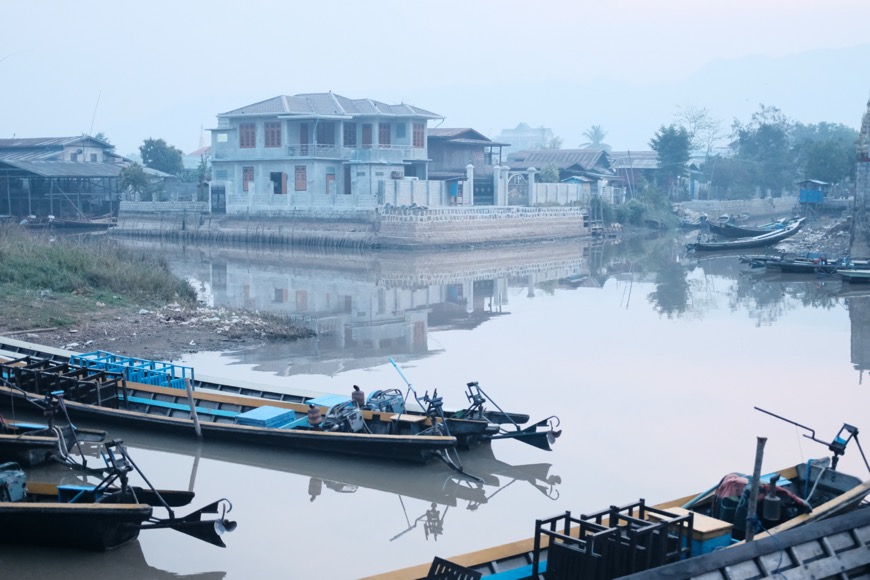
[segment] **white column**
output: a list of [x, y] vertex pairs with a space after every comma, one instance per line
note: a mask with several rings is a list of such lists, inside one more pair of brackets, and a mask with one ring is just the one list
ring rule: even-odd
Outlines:
[[471, 314], [474, 310], [474, 285], [473, 281], [467, 281], [463, 283], [463, 293], [466, 300], [466, 305], [465, 309], [468, 314]]
[[530, 167], [527, 171], [528, 177], [528, 204], [531, 208], [537, 201], [536, 189], [535, 180], [535, 175], [538, 171], [534, 167]]
[[466, 173], [467, 179], [463, 194], [463, 204], [465, 205], [474, 206], [474, 166], [470, 162], [466, 167]]
[[501, 205], [501, 187], [502, 183], [501, 174], [501, 167], [495, 164], [493, 167], [493, 202], [495, 206]]
[[502, 168], [502, 175], [503, 184], [502, 188], [503, 196], [500, 205], [507, 206], [509, 205], [509, 186], [510, 170], [509, 166], [505, 165]]

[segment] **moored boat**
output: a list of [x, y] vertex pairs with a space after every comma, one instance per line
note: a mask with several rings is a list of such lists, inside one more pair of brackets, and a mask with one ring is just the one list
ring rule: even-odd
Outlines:
[[554, 517], [536, 520], [532, 538], [445, 559], [438, 558], [432, 563], [372, 576], [365, 580], [405, 580], [426, 578], [429, 571], [436, 567], [464, 578], [487, 577], [500, 580], [516, 580], [546, 578], [569, 579], [589, 577], [607, 579], [645, 573], [652, 577], [689, 578], [659, 574], [666, 566], [716, 555], [720, 559], [734, 547], [765, 536], [779, 538], [779, 534], [802, 526], [807, 527], [861, 507], [863, 500], [870, 492], [870, 482], [836, 471], [838, 459], [858, 432], [853, 426], [845, 425], [830, 444], [816, 439], [814, 433], [805, 436], [828, 447], [834, 456], [800, 463], [787, 468], [761, 475], [759, 456], [754, 474], [728, 473], [706, 491], [649, 507], [644, 500], [577, 517], [567, 511]]
[[835, 276], [841, 278], [844, 282], [858, 284], [865, 284], [870, 283], [870, 269], [859, 269], [840, 269], [835, 272]]
[[751, 237], [723, 240], [700, 241], [687, 244], [688, 251], [711, 251], [734, 250], [770, 246], [796, 234], [800, 230], [805, 218], [798, 218], [782, 229], [770, 231], [764, 234]]
[[[227, 500], [220, 500], [182, 517], [177, 517], [172, 508], [189, 504], [195, 495], [190, 491], [158, 491], [152, 487], [142, 488], [129, 485], [128, 474], [135, 470], [141, 475], [120, 440], [105, 444], [108, 473], [97, 485], [64, 485], [28, 481], [25, 473], [14, 461], [0, 465], [0, 544], [21, 544], [102, 551], [115, 548], [137, 538], [141, 530], [171, 528], [220, 547], [226, 547], [220, 535], [235, 528], [235, 524], [224, 517], [232, 508]], [[153, 515], [154, 508], [166, 509], [169, 517], [159, 518]], [[202, 519], [204, 515], [220, 513], [219, 517]]]
[[405, 408], [405, 398], [398, 389], [376, 390], [360, 405], [361, 390], [349, 396], [276, 393], [254, 387], [195, 380], [192, 368], [100, 352], [69, 355], [64, 363], [56, 357], [40, 358], [32, 354], [0, 363], [0, 371], [8, 386], [0, 386], [0, 404], [7, 404], [16, 398], [40, 398], [48, 390], [62, 392], [69, 415], [157, 429], [178, 434], [200, 433], [202, 437], [276, 446], [296, 450], [361, 456], [424, 463], [436, 457], [462, 470], [452, 450], [504, 438], [513, 438], [547, 450], [560, 432], [553, 430], [558, 421], [554, 416], [521, 429], [519, 425], [528, 421], [527, 415], [485, 410], [482, 404], [491, 402], [476, 383], [468, 383], [470, 404], [465, 410], [446, 412], [437, 393], [420, 396], [407, 384], [422, 410], [416, 411]]
[[741, 238], [752, 237], [761, 235], [785, 228], [791, 223], [799, 218], [784, 218], [779, 220], [755, 226], [748, 226], [741, 224], [737, 224], [730, 221], [716, 222], [710, 222], [709, 233], [731, 238]]

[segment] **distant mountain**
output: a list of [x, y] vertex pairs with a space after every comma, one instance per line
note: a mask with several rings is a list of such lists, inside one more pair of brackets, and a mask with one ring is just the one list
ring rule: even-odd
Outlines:
[[657, 84], [634, 84], [609, 80], [577, 79], [583, 72], [566, 70], [566, 78], [536, 83], [524, 81], [521, 71], [502, 84], [484, 86], [448, 85], [410, 92], [404, 91], [401, 96], [379, 95], [379, 100], [410, 103], [446, 116], [444, 127], [471, 127], [491, 137], [498, 135], [502, 129], [515, 127], [519, 122], [551, 128], [563, 141], [563, 147], [572, 148], [587, 140], [581, 134], [592, 125], [600, 125], [609, 133], [604, 141], [617, 150], [646, 149], [657, 128], [672, 123], [679, 106], [703, 107], [722, 122], [722, 130], [727, 134], [735, 117], [745, 124], [761, 104], [778, 107], [788, 118], [805, 123], [832, 122], [858, 128], [870, 94], [870, 78], [865, 73], [870, 63], [869, 43], [844, 49], [818, 50], [777, 58], [756, 56], [711, 63], [676, 82]]

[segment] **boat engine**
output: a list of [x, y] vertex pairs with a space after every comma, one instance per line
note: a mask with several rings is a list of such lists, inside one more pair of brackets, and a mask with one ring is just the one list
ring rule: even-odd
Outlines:
[[323, 429], [327, 431], [353, 432], [354, 433], [360, 432], [365, 430], [365, 423], [360, 409], [351, 401], [347, 401], [333, 406], [328, 412], [323, 422]]
[[388, 412], [400, 414], [405, 413], [405, 408], [403, 395], [399, 389], [388, 389], [386, 390], [377, 390], [371, 393], [367, 401], [366, 408], [373, 411], [382, 412]]
[[14, 502], [23, 501], [26, 496], [26, 476], [24, 472], [16, 462], [7, 462], [0, 465], [0, 501], [7, 502]]
[[[791, 482], [786, 481], [785, 485], [778, 485], [780, 476], [774, 475], [769, 482], [759, 484], [756, 514], [765, 529], [770, 529], [799, 515], [811, 512], [812, 508], [808, 502], [796, 495], [790, 490]], [[751, 491], [751, 477], [733, 473], [724, 476], [716, 490], [711, 516], [733, 524], [733, 537], [743, 539], [746, 533], [746, 520]]]

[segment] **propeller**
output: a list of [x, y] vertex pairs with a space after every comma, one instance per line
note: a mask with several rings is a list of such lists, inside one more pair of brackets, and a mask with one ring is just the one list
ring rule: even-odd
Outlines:
[[[237, 526], [237, 522], [227, 519], [226, 514], [232, 510], [232, 505], [226, 498], [214, 502], [181, 518], [172, 518], [164, 520], [158, 520], [142, 526], [142, 529], [151, 529], [170, 528], [219, 547], [226, 547], [221, 537], [225, 533], [233, 532]], [[216, 514], [220, 512], [220, 517], [216, 519], [202, 519], [203, 514]]]

